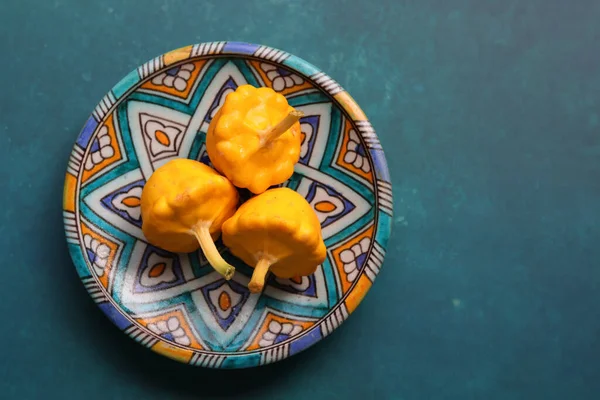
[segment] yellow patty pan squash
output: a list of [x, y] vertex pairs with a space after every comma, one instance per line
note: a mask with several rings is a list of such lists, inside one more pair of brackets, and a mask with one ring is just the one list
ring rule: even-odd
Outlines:
[[246, 201], [231, 218], [224, 222], [222, 229], [223, 241], [232, 253], [254, 269], [253, 275], [248, 287], [252, 293], [261, 292], [264, 286], [265, 278], [268, 271], [281, 278], [290, 278], [311, 275], [326, 258], [326, 248], [322, 238], [320, 223], [315, 213], [307, 201], [299, 194], [288, 188], [278, 188], [268, 190]]
[[220, 236], [222, 223], [233, 215], [238, 203], [238, 193], [235, 187], [224, 177], [211, 168], [197, 161], [181, 158], [172, 160], [155, 170], [144, 186], [141, 197], [142, 231], [149, 242], [158, 247], [171, 252], [186, 253], [195, 251], [200, 247], [213, 268], [228, 280], [233, 276], [235, 269], [222, 258], [213, 242]]
[[284, 182], [292, 176], [295, 165], [299, 159], [301, 144], [301, 133], [299, 121], [303, 114], [290, 106], [284, 96], [266, 87], [256, 88], [250, 85], [242, 85], [226, 97], [224, 103], [210, 123], [206, 140], [207, 153], [214, 167], [229, 179], [236, 187], [246, 188], [255, 194], [260, 194], [270, 187]]

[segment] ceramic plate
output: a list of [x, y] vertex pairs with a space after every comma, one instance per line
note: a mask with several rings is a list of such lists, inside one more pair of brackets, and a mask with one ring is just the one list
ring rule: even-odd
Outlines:
[[[383, 150], [370, 123], [349, 94], [321, 70], [294, 55], [265, 46], [233, 42], [210, 42], [182, 48], [157, 57], [128, 74], [99, 102], [77, 139], [68, 163], [64, 194], [64, 220], [69, 250], [81, 280], [100, 309], [126, 334], [141, 345], [180, 362], [214, 368], [242, 368], [271, 363], [296, 354], [330, 334], [353, 312], [373, 283], [382, 264], [391, 227], [392, 209], [392, 189]], [[286, 96], [290, 104], [305, 113], [301, 121], [303, 139], [300, 160], [294, 175], [285, 185], [304, 195], [320, 219], [328, 257], [313, 275], [294, 280], [270, 278], [263, 294], [250, 294], [246, 286], [253, 271], [235, 258], [218, 242], [223, 256], [238, 269], [232, 281], [226, 281], [208, 265], [202, 253], [172, 254], [148, 244], [141, 231], [140, 200], [143, 185], [156, 168], [172, 158], [186, 157], [210, 164], [203, 141], [210, 122], [227, 94], [243, 84], [270, 87]]]

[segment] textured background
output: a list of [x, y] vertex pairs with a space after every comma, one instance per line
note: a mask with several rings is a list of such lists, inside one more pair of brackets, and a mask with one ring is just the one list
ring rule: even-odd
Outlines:
[[[0, 166], [0, 243], [2, 257], [0, 389], [1, 398], [203, 398], [220, 397], [275, 399], [336, 398], [425, 399], [597, 399], [600, 395], [600, 178], [600, 3], [596, 1], [528, 0], [431, 0], [345, 1], [226, 1], [149, 1], [5, 0], [0, 15]], [[285, 49], [324, 69], [353, 95], [369, 116], [385, 147], [394, 185], [396, 221], [384, 269], [362, 305], [340, 329], [310, 350], [275, 365], [245, 371], [216, 371], [190, 368], [160, 357], [131, 342], [106, 319], [87, 296], [68, 257], [62, 226], [61, 203], [63, 177], [72, 143], [97, 101], [126, 73], [156, 55], [187, 44], [214, 40], [250, 41]]]

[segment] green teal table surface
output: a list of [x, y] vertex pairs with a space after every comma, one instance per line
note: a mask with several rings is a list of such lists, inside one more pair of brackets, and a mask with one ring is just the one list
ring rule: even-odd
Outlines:
[[[0, 399], [240, 398], [245, 399], [599, 399], [600, 391], [600, 11], [599, 1], [519, 0], [327, 1], [145, 1], [7, 0], [0, 15], [0, 215], [0, 244], [2, 257]], [[63, 179], [72, 143], [97, 102], [123, 75], [154, 56], [187, 44], [219, 40], [249, 41], [284, 49], [324, 69], [352, 94], [370, 118], [384, 145], [392, 177], [395, 202], [394, 228], [383, 270], [362, 304], [343, 326], [313, 348], [282, 362], [256, 369], [230, 371], [208, 370], [181, 365], [146, 350], [126, 337], [97, 309], [79, 281], [67, 251], [62, 223], [61, 202]]]

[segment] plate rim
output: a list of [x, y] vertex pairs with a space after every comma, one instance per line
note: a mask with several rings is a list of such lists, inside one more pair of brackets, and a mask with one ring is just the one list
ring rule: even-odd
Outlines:
[[[245, 42], [227, 41], [197, 43], [175, 49], [151, 59], [125, 75], [97, 104], [75, 140], [68, 163], [63, 190], [63, 222], [70, 255], [80, 279], [90, 295], [110, 321], [131, 338], [157, 353], [183, 363], [210, 368], [247, 368], [273, 363], [297, 354], [311, 347], [337, 329], [359, 305], [372, 286], [383, 263], [388, 242], [392, 230], [393, 206], [392, 185], [385, 155], [376, 133], [365, 114], [346, 90], [319, 68], [297, 56], [273, 47]], [[375, 230], [373, 244], [364, 262], [365, 266], [358, 278], [343, 297], [305, 333], [295, 339], [291, 338], [269, 349], [237, 352], [202, 351], [178, 345], [158, 336], [154, 338], [145, 332], [146, 328], [136, 322], [118, 306], [112, 305], [112, 298], [98, 281], [84, 253], [77, 230], [80, 170], [75, 167], [83, 156], [82, 150], [78, 143], [83, 135], [90, 132], [94, 134], [110, 111], [129, 93], [158, 72], [190, 60], [217, 58], [222, 56], [235, 56], [260, 60], [282, 66], [301, 75], [329, 96], [333, 102], [338, 104], [356, 129], [364, 147], [369, 152], [375, 179], [373, 185], [376, 209], [374, 220]], [[290, 354], [289, 345], [296, 340], [307, 335], [309, 339], [298, 352]], [[373, 247], [379, 252], [378, 256], [373, 254]], [[314, 331], [319, 331], [317, 335], [310, 335]]]

